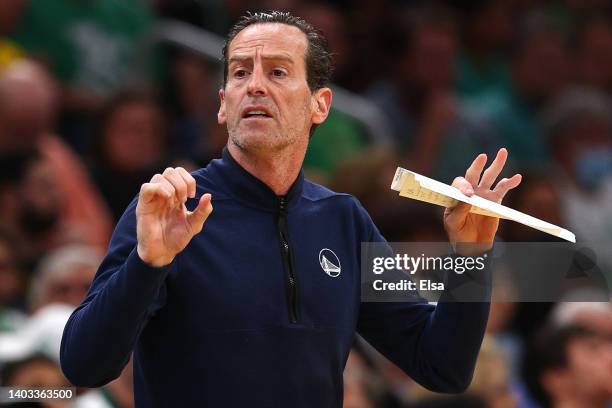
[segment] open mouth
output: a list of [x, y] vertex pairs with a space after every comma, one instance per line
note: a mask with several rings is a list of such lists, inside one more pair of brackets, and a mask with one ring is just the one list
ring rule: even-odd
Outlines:
[[243, 114], [243, 118], [250, 119], [260, 119], [271, 118], [271, 116], [266, 110], [262, 109], [247, 109]]

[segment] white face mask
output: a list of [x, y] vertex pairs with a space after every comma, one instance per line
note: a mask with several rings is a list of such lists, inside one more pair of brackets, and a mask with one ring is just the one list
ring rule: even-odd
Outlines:
[[592, 191], [597, 190], [606, 177], [612, 174], [612, 148], [590, 148], [584, 150], [579, 154], [574, 163], [574, 172], [577, 180], [582, 187]]

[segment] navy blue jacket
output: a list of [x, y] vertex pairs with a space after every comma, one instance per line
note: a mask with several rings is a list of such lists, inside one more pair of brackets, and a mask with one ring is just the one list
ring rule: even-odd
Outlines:
[[[307, 180], [300, 174], [287, 196], [277, 197], [267, 186], [240, 167], [225, 149], [222, 159], [212, 161], [207, 167], [193, 173], [197, 183], [197, 198], [188, 201], [188, 208], [193, 208], [202, 193], [211, 192], [215, 208], [202, 230], [169, 266], [157, 268], [146, 265], [136, 253], [135, 199], [117, 224], [108, 252], [84, 301], [72, 314], [64, 330], [61, 349], [61, 366], [68, 379], [77, 386], [98, 387], [116, 378], [134, 351], [135, 402], [138, 407], [342, 407], [343, 371], [356, 331], [423, 386], [439, 392], [461, 392], [469, 385], [488, 316], [489, 303], [440, 303], [435, 307], [422, 300], [400, 303], [360, 303], [360, 245], [361, 241], [385, 241], [360, 203], [350, 195], [336, 193]], [[323, 248], [334, 252], [341, 271], [324, 272], [318, 259]]]

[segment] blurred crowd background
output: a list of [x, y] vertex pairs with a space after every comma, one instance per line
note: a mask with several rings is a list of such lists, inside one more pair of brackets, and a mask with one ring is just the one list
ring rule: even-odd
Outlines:
[[[446, 241], [440, 209], [399, 198], [388, 187], [398, 165], [446, 182], [463, 173], [477, 152], [492, 154], [505, 145], [511, 154], [506, 176], [519, 172], [525, 177], [522, 186], [506, 198], [509, 206], [573, 230], [580, 242], [612, 243], [612, 2], [608, 0], [481, 0], [459, 1], [341, 0], [319, 1], [279, 0], [257, 1], [235, 0], [0, 0], [0, 383], [7, 386], [67, 386], [58, 364], [59, 344], [65, 320], [86, 294], [116, 222], [143, 182], [169, 165], [195, 169], [218, 157], [226, 141], [226, 130], [217, 125], [220, 42], [238, 17], [248, 10], [289, 9], [324, 31], [335, 57], [334, 110], [312, 138], [304, 167], [310, 179], [358, 197], [389, 241]], [[610, 407], [612, 396], [612, 307], [605, 302], [512, 303], [494, 302], [487, 332], [472, 385], [464, 395], [443, 397], [426, 391], [358, 339], [345, 370], [345, 408], [388, 407]], [[79, 390], [81, 396], [70, 404], [50, 403], [44, 406], [133, 407], [131, 368], [129, 364], [120, 378], [99, 390]], [[528, 242], [550, 241], [550, 237], [517, 224], [501, 223], [500, 240]]]

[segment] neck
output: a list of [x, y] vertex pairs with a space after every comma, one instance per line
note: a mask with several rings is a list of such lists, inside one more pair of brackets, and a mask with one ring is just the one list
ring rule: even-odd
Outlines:
[[304, 145], [293, 145], [281, 150], [268, 152], [263, 154], [259, 151], [251, 151], [240, 147], [228, 139], [228, 149], [231, 155], [237, 163], [241, 165], [244, 169], [267, 185], [276, 195], [286, 195], [299, 174], [306, 152], [308, 139]]

